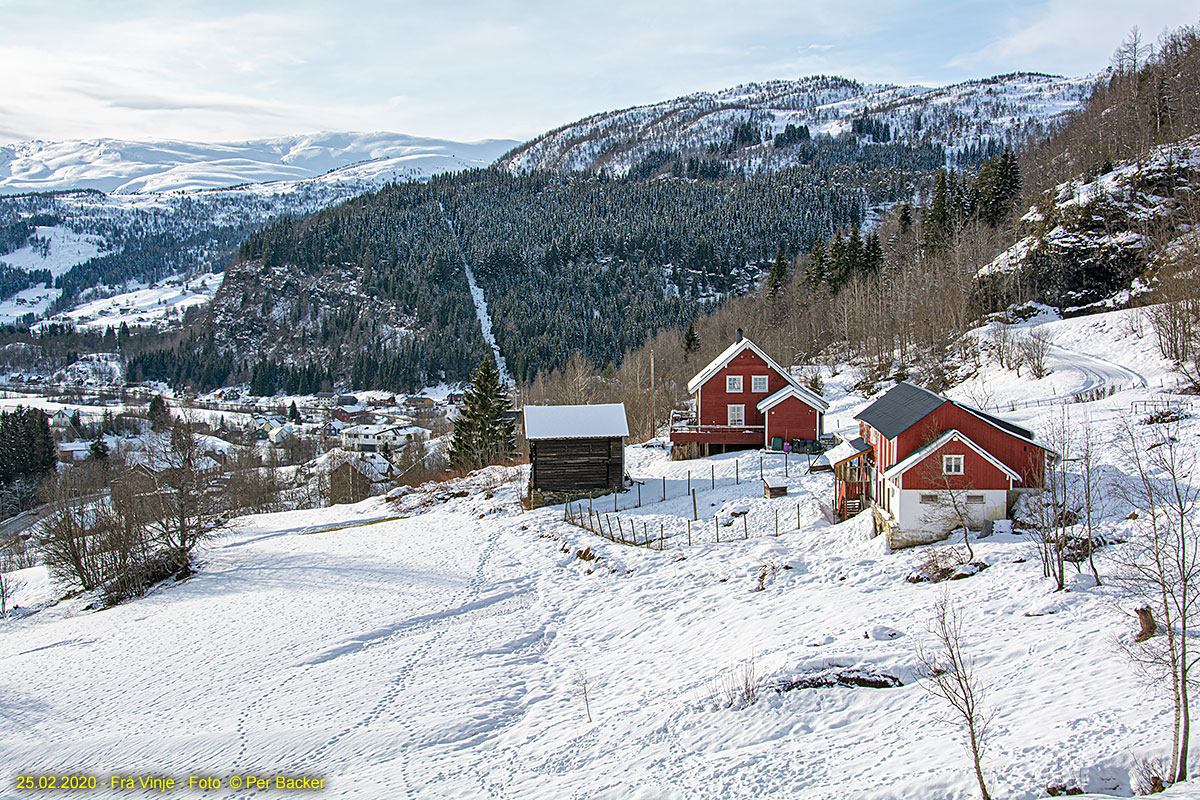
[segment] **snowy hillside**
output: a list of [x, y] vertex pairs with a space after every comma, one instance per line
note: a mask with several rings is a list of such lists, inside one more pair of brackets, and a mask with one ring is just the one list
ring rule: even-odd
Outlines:
[[[969, 798], [977, 792], [956, 730], [934, 721], [941, 708], [922, 688], [915, 655], [935, 603], [948, 594], [964, 614], [965, 649], [975, 662], [994, 720], [985, 769], [995, 797], [1033, 800], [1060, 783], [1107, 796], [1129, 796], [1138, 758], [1163, 756], [1170, 744], [1170, 700], [1140, 688], [1112, 641], [1135, 628], [1118, 590], [1071, 569], [1068, 592], [1054, 593], [1024, 537], [1001, 533], [972, 543], [985, 571], [941, 585], [907, 581], [931, 547], [889, 553], [864, 516], [833, 526], [822, 511], [832, 492], [830, 475], [752, 453], [673, 463], [661, 449], [629, 447], [628, 469], [645, 484], [617, 498], [622, 529], [664, 536], [665, 550], [615, 544], [565, 522], [561, 506], [522, 513], [516, 498], [525, 468], [492, 468], [462, 479], [352, 506], [242, 518], [203, 555], [197, 575], [110, 610], [89, 612], [82, 596], [0, 623], [0, 692], [21, 733], [0, 738], [0, 759], [35, 774], [71, 771], [110, 780], [112, 775], [220, 776], [223, 786], [205, 796], [233, 798], [253, 794], [228, 782], [249, 775], [320, 776], [328, 796], [371, 798]], [[1004, 390], [997, 402], [1041, 401], [1136, 370], [1140, 381], [1096, 402], [1018, 407], [1007, 415], [1044, 435], [1063, 411], [1101, 431], [1099, 457], [1106, 484], [1101, 530], [1108, 537], [1127, 538], [1135, 524], [1114, 486], [1126, 471], [1117, 426], [1135, 400], [1162, 399], [1169, 367], [1149, 349], [1122, 351], [1137, 341], [1137, 310], [1073, 320], [1036, 320], [1062, 349], [1050, 383], [1021, 383], [986, 357], [978, 380]], [[850, 372], [827, 377], [831, 425], [846, 431], [868, 399], [849, 393]], [[37, 609], [54, 597], [41, 567], [21, 571], [20, 605]], [[730, 686], [753, 671], [758, 702], [737, 701]], [[759, 468], [771, 482], [788, 485], [787, 498], [764, 499]], [[1107, 578], [1118, 543], [1097, 554], [1102, 578]], [[687, 535], [695, 487], [700, 520]], [[1200, 424], [1189, 417], [1182, 432], [1193, 443]], [[835, 684], [858, 676], [883, 688]], [[1106, 376], [1096, 365], [1108, 357], [1120, 360]], [[1163, 797], [1194, 797], [1180, 786]], [[978, 388], [959, 389], [970, 403]], [[609, 496], [592, 504], [609, 512]]]
[[767, 140], [744, 156], [751, 164], [777, 168], [795, 165], [796, 154], [772, 147], [772, 137], [785, 131], [788, 125], [807, 126], [812, 136], [850, 133], [854, 119], [864, 118], [888, 129], [890, 141], [943, 146], [949, 153], [993, 141], [1001, 145], [1015, 143], [1032, 134], [1043, 133], [1066, 113], [1079, 107], [1091, 92], [1092, 80], [1021, 73], [936, 88], [920, 86], [866, 85], [842, 78], [819, 76], [797, 80], [750, 84], [715, 93], [702, 92], [654, 104], [595, 115], [551, 131], [503, 156], [499, 163], [516, 173], [536, 169], [574, 170], [604, 168], [623, 174], [657, 149], [703, 152], [708, 146], [725, 144], [738, 124], [751, 123]]
[[1194, 241], [1195, 234], [1185, 220], [1193, 189], [1200, 180], [1200, 137], [1194, 136], [1179, 143], [1154, 147], [1146, 157], [1111, 167], [1107, 172], [1063, 183], [1044, 196], [1020, 221], [1026, 235], [980, 270], [980, 276], [997, 276], [1022, 271], [1039, 274], [1050, 294], [1047, 299], [1065, 307], [1098, 300], [1117, 290], [1124, 290], [1150, 266], [1170, 265], [1190, 248], [1183, 246]]
[[382, 183], [389, 180], [421, 178], [444, 172], [486, 166], [516, 143], [505, 139], [466, 143], [388, 133], [322, 133], [231, 143], [209, 143], [147, 140], [135, 141], [106, 139], [57, 142], [31, 141], [0, 147], [0, 194], [88, 189], [118, 194], [223, 188], [242, 184], [303, 180], [341, 171], [327, 179]]
[[[406, 181], [487, 165], [513, 142], [496, 140], [467, 144], [389, 134], [326, 134], [228, 145], [140, 142], [28, 143], [0, 150], [11, 159], [0, 165], [0, 228], [45, 221], [30, 228], [28, 242], [0, 256], [0, 265], [30, 272], [45, 269], [60, 280], [55, 288], [33, 283], [0, 300], [0, 322], [12, 322], [31, 315], [41, 319], [53, 310], [61, 312], [59, 320], [97, 318], [97, 309], [82, 305], [117, 294], [141, 291], [223, 270], [233, 249], [260, 224], [282, 216], [301, 217], [395, 181]], [[129, 324], [167, 321], [163, 314], [140, 315]], [[146, 294], [115, 303], [141, 306]], [[151, 299], [157, 305], [183, 306]], [[12, 194], [33, 189], [37, 194]]]

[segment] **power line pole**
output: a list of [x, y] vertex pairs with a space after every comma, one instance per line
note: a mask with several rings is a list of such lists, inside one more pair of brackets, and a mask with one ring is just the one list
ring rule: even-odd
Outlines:
[[653, 348], [650, 351], [650, 370], [651, 374], [650, 379], [651, 387], [650, 385], [652, 403], [651, 424], [650, 438], [654, 437], [656, 430], [655, 424], [656, 420], [655, 387], [654, 354]]

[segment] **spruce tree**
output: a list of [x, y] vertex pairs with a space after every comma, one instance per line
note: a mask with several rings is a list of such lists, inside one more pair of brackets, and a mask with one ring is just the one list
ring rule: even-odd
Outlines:
[[288, 416], [289, 421], [297, 423], [301, 422], [301, 417], [294, 399], [290, 406]]
[[150, 402], [148, 412], [148, 417], [154, 430], [162, 430], [170, 426], [171, 419], [168, 407], [161, 395], [155, 395]]
[[91, 441], [89, 448], [91, 457], [93, 461], [102, 462], [106, 461], [109, 455], [110, 449], [104, 440], [101, 435], [97, 434], [96, 438]]
[[808, 262], [805, 277], [809, 286], [815, 288], [827, 279], [827, 259], [826, 250], [823, 238], [818, 235], [809, 254]]
[[788, 274], [788, 267], [782, 245], [778, 249], [774, 262], [769, 273], [767, 283], [768, 297], [772, 299], [776, 298], [784, 286], [786, 282]]
[[485, 358], [475, 374], [471, 385], [466, 391], [462, 409], [457, 419], [450, 450], [450, 461], [453, 468], [470, 470], [507, 460], [515, 446], [513, 422], [504, 415], [509, 406], [508, 393], [501, 381], [495, 364], [490, 356]]
[[688, 327], [683, 336], [684, 361], [687, 362], [690, 355], [698, 351], [701, 345], [700, 340], [693, 323], [689, 323]]

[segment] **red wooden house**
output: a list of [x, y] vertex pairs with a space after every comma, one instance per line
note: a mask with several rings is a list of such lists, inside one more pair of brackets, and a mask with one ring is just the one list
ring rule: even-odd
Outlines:
[[1035, 441], [1032, 431], [904, 381], [896, 385], [857, 416], [861, 437], [855, 453], [859, 465], [867, 468], [866, 480], [857, 472], [858, 486], [835, 473], [840, 514], [846, 515], [854, 506], [846, 502], [863, 494], [871, 500], [887, 524], [899, 530], [945, 532], [958, 525], [956, 516], [948, 510], [956, 503], [966, 509], [973, 524], [1005, 518], [1012, 492], [1042, 488], [1049, 448]]
[[768, 448], [781, 449], [785, 443], [816, 441], [822, 435], [824, 414], [829, 406], [822, 398], [802, 386], [782, 367], [738, 330], [735, 342], [697, 374], [688, 384], [688, 392], [693, 396], [694, 412], [672, 423], [671, 438], [675, 458], [689, 458], [742, 449]]

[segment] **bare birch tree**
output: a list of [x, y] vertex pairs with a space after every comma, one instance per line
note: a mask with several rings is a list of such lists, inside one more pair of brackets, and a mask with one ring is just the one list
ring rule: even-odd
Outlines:
[[1190, 689], [1197, 658], [1190, 646], [1192, 620], [1200, 604], [1200, 537], [1195, 518], [1200, 509], [1200, 489], [1194, 480], [1198, 457], [1178, 440], [1176, 425], [1159, 426], [1153, 432], [1140, 432], [1127, 423], [1125, 431], [1126, 455], [1132, 480], [1124, 493], [1137, 512], [1137, 529], [1127, 546], [1114, 555], [1114, 581], [1136, 605], [1150, 608], [1157, 624], [1148, 627], [1143, 618], [1143, 635], [1121, 645], [1144, 678], [1153, 683], [1170, 682], [1174, 713], [1173, 742], [1169, 782], [1187, 780], [1190, 736]]
[[929, 625], [929, 631], [936, 641], [933, 651], [918, 644], [917, 661], [923, 689], [946, 704], [949, 709], [938, 720], [962, 729], [965, 735], [964, 745], [969, 753], [982, 800], [992, 800], [983, 774], [983, 762], [992, 714], [984, 705], [984, 690], [974, 668], [974, 660], [963, 653], [962, 640], [962, 620], [957, 608], [947, 593], [936, 603], [934, 616]]

